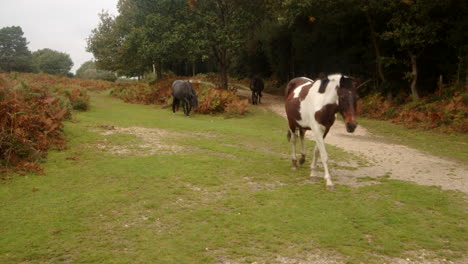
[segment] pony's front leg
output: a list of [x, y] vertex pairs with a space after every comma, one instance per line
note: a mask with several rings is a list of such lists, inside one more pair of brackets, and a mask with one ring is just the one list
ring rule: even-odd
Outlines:
[[315, 168], [317, 167], [317, 163], [319, 152], [317, 145], [317, 142], [314, 148], [313, 157], [311, 164], [311, 177], [315, 177], [316, 175], [316, 173]]
[[327, 188], [332, 190], [334, 189], [333, 185], [334, 185], [332, 181], [331, 182], [331, 178], [328, 167], [328, 155], [326, 151], [324, 142], [323, 133], [315, 133], [315, 130], [314, 132], [316, 140], [316, 146], [318, 149], [320, 153], [321, 160], [324, 168], [325, 175], [324, 176], [325, 181], [326, 179], [326, 184]]
[[183, 99], [182, 103], [183, 105], [184, 114], [187, 116], [189, 116], [189, 112], [188, 105], [189, 105], [186, 99]]

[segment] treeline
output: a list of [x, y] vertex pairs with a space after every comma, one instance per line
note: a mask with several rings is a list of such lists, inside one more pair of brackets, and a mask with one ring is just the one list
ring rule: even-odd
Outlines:
[[12, 26], [10, 27], [5, 27], [0, 29], [0, 72], [29, 72], [55, 74], [61, 74], [69, 76], [73, 75], [70, 71], [73, 65], [73, 62], [68, 54], [50, 49], [46, 48], [31, 52], [28, 47], [28, 43], [20, 26]]
[[212, 0], [119, 0], [118, 5], [119, 14], [114, 17], [105, 12], [100, 14], [100, 23], [88, 38], [88, 50], [94, 54], [98, 67], [128, 76], [142, 76], [152, 71], [160, 78], [165, 71], [170, 71], [178, 75], [189, 75], [202, 72], [218, 72], [220, 87], [227, 88], [228, 76], [248, 77], [255, 75], [274, 78], [282, 85], [294, 76], [304, 75], [315, 78], [320, 73], [341, 72], [374, 81], [368, 88], [382, 93], [390, 100], [400, 94], [410, 95], [415, 99], [435, 91], [440, 83], [455, 83], [461, 86], [468, 81], [468, 22], [466, 18], [468, 3], [462, 0]]

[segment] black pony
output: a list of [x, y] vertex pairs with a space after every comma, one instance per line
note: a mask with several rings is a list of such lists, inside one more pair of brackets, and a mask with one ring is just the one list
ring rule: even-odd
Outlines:
[[250, 88], [252, 92], [252, 104], [254, 104], [255, 105], [260, 103], [262, 95], [262, 92], [264, 88], [264, 83], [262, 79], [258, 77], [253, 77], [250, 84]]
[[172, 92], [173, 100], [172, 109], [174, 114], [178, 108], [180, 101], [182, 104], [185, 116], [189, 116], [192, 106], [196, 112], [198, 105], [197, 95], [190, 82], [182, 80], [175, 80], [172, 85]]

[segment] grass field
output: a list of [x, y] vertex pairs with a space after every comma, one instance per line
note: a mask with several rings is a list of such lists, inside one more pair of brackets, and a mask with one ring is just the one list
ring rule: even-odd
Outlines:
[[[126, 104], [103, 93], [92, 95], [92, 109], [88, 112], [74, 113], [74, 121], [67, 123], [65, 129], [69, 142], [67, 151], [51, 152], [45, 165], [45, 175], [18, 176], [0, 185], [0, 263], [283, 263], [294, 263], [317, 256], [352, 263], [377, 263], [397, 257], [414, 258], [426, 251], [429, 258], [456, 260], [467, 256], [467, 231], [466, 196], [462, 193], [381, 178], [382, 183], [358, 188], [338, 185], [335, 192], [326, 191], [324, 181], [310, 182], [308, 165], [296, 171], [290, 170], [289, 144], [286, 140], [285, 121], [277, 115], [254, 108], [247, 116], [236, 118], [195, 115], [191, 118], [152, 106]], [[355, 158], [329, 146], [330, 160]], [[159, 138], [149, 143], [144, 134]], [[309, 151], [314, 143], [308, 142]]]

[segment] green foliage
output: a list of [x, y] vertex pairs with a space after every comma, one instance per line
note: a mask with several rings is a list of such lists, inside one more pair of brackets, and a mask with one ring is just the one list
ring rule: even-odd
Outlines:
[[28, 43], [25, 37], [23, 37], [23, 32], [20, 26], [13, 26], [11, 27], [5, 27], [0, 29], [0, 72], [8, 72], [13, 71], [24, 72], [28, 72], [32, 71], [32, 67], [31, 54], [27, 46]]
[[32, 53], [33, 63], [36, 72], [42, 73], [53, 74], [59, 74], [68, 75], [73, 65], [73, 62], [68, 54], [46, 48], [44, 49], [38, 50]]
[[[276, 79], [281, 85], [298, 76], [316, 77], [321, 73], [342, 72], [365, 80], [374, 79], [375, 86], [372, 90], [384, 94], [386, 98], [406, 96], [410, 89], [401, 89], [411, 81], [411, 94], [424, 96], [437, 90], [437, 79], [442, 75], [445, 83], [456, 82], [460, 85], [467, 82], [466, 69], [468, 64], [467, 25], [465, 15], [468, 11], [467, 1], [449, 0], [423, 0], [419, 1], [371, 0], [362, 1], [350, 0], [316, 0], [258, 1], [236, 0], [232, 1], [216, 0], [197, 1], [177, 0], [120, 0], [119, 13], [115, 18], [106, 13], [100, 14], [101, 22], [88, 39], [88, 50], [94, 54], [98, 68], [117, 72], [121, 75], [141, 77], [152, 71], [159, 80], [168, 71], [185, 76], [199, 72], [205, 73], [215, 71], [218, 75], [216, 82], [223, 88], [227, 87], [228, 75], [243, 78], [258, 74]], [[409, 70], [414, 65], [415, 71]]]
[[115, 81], [117, 78], [115, 74], [109, 71], [101, 70], [97, 69], [94, 61], [88, 61], [84, 63], [83, 63], [77, 71], [76, 73], [76, 77], [78, 78], [94, 80], [96, 80]]

